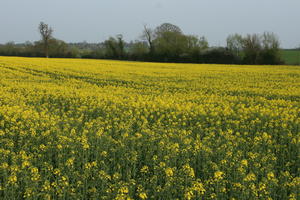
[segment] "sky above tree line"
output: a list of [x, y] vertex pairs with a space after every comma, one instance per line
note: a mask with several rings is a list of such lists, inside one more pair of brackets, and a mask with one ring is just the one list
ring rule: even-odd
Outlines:
[[121, 33], [126, 41], [138, 39], [143, 29], [143, 25], [146, 24], [153, 28], [165, 22], [171, 23], [180, 27], [185, 34], [192, 34], [206, 37], [211, 46], [225, 45], [227, 36], [234, 33], [244, 34], [261, 33], [265, 31], [274, 32], [280, 39], [282, 48], [292, 48], [300, 46], [300, 14], [299, 10], [300, 6], [300, 0], [70, 0], [69, 0], [0, 0], [0, 43], [5, 43], [10, 41], [14, 41], [18, 43], [28, 41], [35, 41], [40, 39], [38, 31], [38, 24], [42, 21], [50, 25], [54, 30], [54, 37], [69, 42], [102, 42], [110, 36], [114, 36]]

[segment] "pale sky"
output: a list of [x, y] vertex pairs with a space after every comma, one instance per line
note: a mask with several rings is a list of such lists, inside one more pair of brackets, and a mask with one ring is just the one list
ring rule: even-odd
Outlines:
[[9, 41], [22, 42], [39, 40], [39, 35], [37, 29], [39, 22], [43, 21], [53, 27], [55, 37], [68, 42], [80, 42], [85, 40], [89, 42], [102, 42], [110, 36], [114, 36], [118, 34], [123, 34], [125, 40], [128, 41], [137, 39], [141, 33], [145, 23], [154, 28], [162, 23], [167, 22], [177, 25], [187, 34], [193, 34], [206, 37], [211, 46], [218, 45], [225, 45], [226, 38], [229, 34], [236, 33], [244, 34], [251, 33], [261, 33], [268, 31], [276, 33], [279, 37], [283, 48], [291, 48], [300, 46], [300, 0], [46, 0], [0, 0], [0, 43], [4, 43]]

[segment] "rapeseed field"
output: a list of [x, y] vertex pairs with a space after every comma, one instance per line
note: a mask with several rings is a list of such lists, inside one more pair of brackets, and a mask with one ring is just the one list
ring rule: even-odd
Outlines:
[[234, 200], [267, 199], [294, 200], [299, 199], [300, 183], [300, 68], [295, 66], [245, 66], [126, 62], [101, 60], [58, 59], [0, 57], [0, 199], [114, 199], [118, 200], [143, 199], [173, 200], [178, 199], [224, 199]]

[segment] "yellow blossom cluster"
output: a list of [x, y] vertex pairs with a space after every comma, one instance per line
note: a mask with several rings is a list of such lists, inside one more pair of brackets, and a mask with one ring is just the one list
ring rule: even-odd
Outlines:
[[147, 63], [98, 60], [28, 58], [0, 57], [0, 199], [117, 199], [121, 200], [140, 199], [237, 199], [241, 200], [256, 199], [299, 199], [300, 183], [300, 68], [295, 66], [256, 66]]

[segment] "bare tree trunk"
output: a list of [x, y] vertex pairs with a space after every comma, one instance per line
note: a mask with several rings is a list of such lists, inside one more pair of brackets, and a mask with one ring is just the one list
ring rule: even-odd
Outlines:
[[145, 25], [144, 24], [144, 29], [143, 36], [142, 36], [148, 43], [149, 47], [150, 55], [153, 55], [154, 51], [153, 39], [154, 35], [153, 30], [149, 28]]
[[39, 26], [39, 31], [41, 35], [43, 43], [44, 43], [44, 49], [45, 57], [49, 58], [49, 41], [50, 41], [52, 37], [53, 29], [46, 24], [42, 22], [41, 22]]
[[45, 42], [44, 47], [45, 57], [48, 58], [49, 58], [48, 45], [47, 41], [43, 41]]

